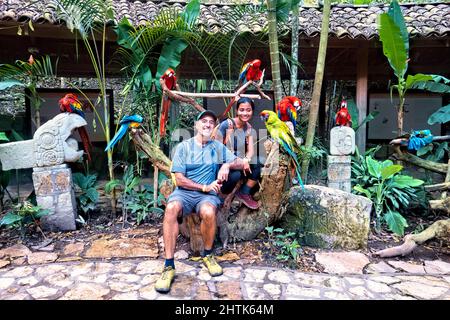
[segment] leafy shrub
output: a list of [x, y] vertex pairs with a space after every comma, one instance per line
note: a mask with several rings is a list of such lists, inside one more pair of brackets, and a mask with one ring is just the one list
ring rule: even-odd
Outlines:
[[[160, 218], [164, 211], [160, 208], [154, 207], [155, 201], [153, 196], [154, 192], [153, 188], [151, 186], [145, 185], [143, 190], [136, 190], [134, 189], [140, 185], [141, 180], [139, 177], [134, 175], [134, 165], [129, 165], [125, 171], [124, 175], [121, 180], [115, 179], [109, 182], [105, 186], [105, 193], [111, 193], [114, 188], [118, 187], [122, 189], [122, 192], [120, 197], [123, 207], [122, 206], [124, 222], [129, 212], [136, 217], [138, 225], [148, 217], [155, 218]], [[164, 198], [161, 194], [157, 199], [157, 205], [161, 205]]]
[[398, 212], [402, 209], [406, 209], [411, 201], [417, 199], [417, 187], [421, 186], [424, 182], [410, 176], [398, 174], [403, 170], [403, 166], [393, 164], [392, 160], [379, 161], [375, 160], [371, 154], [375, 153], [377, 149], [370, 149], [364, 157], [357, 152], [352, 165], [352, 170], [353, 180], [356, 184], [353, 188], [357, 193], [362, 194], [373, 201], [376, 215], [376, 230], [380, 231], [383, 220], [387, 225], [389, 230], [399, 235], [404, 235], [404, 228], [408, 226], [406, 219]]
[[97, 174], [89, 175], [84, 175], [81, 173], [74, 173], [73, 176], [73, 180], [76, 185], [81, 189], [81, 193], [77, 199], [78, 204], [81, 209], [86, 215], [90, 210], [94, 210], [97, 202], [99, 198], [99, 194], [97, 190]]
[[284, 229], [280, 228], [275, 228], [272, 226], [264, 228], [268, 233], [269, 238], [270, 242], [274, 244], [277, 248], [279, 250], [279, 254], [276, 255], [277, 260], [286, 261], [292, 260], [293, 262], [297, 261], [298, 253], [299, 255], [300, 245], [296, 239], [291, 239], [295, 236], [295, 232], [284, 233]]
[[34, 223], [39, 228], [38, 221], [42, 216], [49, 215], [50, 211], [46, 209], [43, 209], [39, 206], [35, 206], [31, 203], [27, 201], [24, 201], [13, 206], [11, 210], [0, 220], [0, 227], [5, 226], [8, 228], [20, 228], [23, 237], [25, 233], [25, 228]]

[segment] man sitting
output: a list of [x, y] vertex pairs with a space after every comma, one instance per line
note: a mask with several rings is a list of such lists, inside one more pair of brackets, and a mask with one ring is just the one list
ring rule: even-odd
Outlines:
[[163, 222], [163, 237], [165, 249], [165, 265], [161, 276], [155, 285], [155, 290], [164, 293], [170, 291], [171, 284], [175, 276], [174, 254], [177, 237], [179, 233], [178, 219], [194, 212], [200, 216], [201, 222], [201, 233], [204, 245], [203, 262], [212, 276], [218, 276], [223, 273], [222, 269], [215, 259], [213, 253], [213, 246], [216, 230], [216, 214], [221, 202], [217, 195], [224, 181], [227, 181], [230, 169], [243, 169], [243, 162], [227, 149], [222, 143], [211, 139], [211, 133], [216, 124], [217, 118], [213, 112], [207, 110], [202, 112], [197, 116], [195, 124], [196, 134], [193, 138], [184, 141], [177, 145], [173, 156], [171, 172], [174, 173], [177, 187], [168, 199]]

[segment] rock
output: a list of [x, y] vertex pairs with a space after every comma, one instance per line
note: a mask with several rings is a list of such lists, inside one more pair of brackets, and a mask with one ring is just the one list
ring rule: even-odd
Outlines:
[[180, 250], [176, 252], [175, 251], [174, 258], [176, 260], [185, 260], [189, 258], [189, 254], [184, 250]]
[[64, 273], [68, 271], [68, 267], [63, 265], [57, 264], [52, 264], [50, 265], [38, 267], [35, 271], [35, 274], [41, 277], [44, 277], [51, 274], [58, 273]]
[[190, 276], [182, 275], [178, 275], [176, 280], [173, 282], [172, 287], [170, 291], [170, 293], [172, 297], [183, 298], [189, 298], [192, 296], [193, 292], [194, 284], [196, 279], [194, 277]]
[[56, 261], [58, 257], [59, 256], [55, 253], [40, 252], [36, 252], [28, 255], [28, 263], [31, 264], [42, 264]]
[[265, 295], [264, 290], [260, 287], [261, 285], [260, 283], [258, 287], [258, 284], [254, 283], [246, 283], [245, 282], [244, 287], [246, 293], [246, 297], [244, 297], [244, 299], [255, 300], [269, 300], [269, 297]]
[[158, 295], [158, 294], [154, 288], [154, 287], [153, 283], [152, 285], [146, 286], [140, 289], [139, 292], [140, 297], [147, 300], [155, 300]]
[[408, 282], [404, 282], [397, 284], [395, 284], [392, 286], [406, 294], [411, 295], [419, 299], [437, 299], [446, 292], [449, 290], [443, 287], [436, 287], [423, 284], [420, 284], [416, 282], [412, 282], [406, 281]]
[[149, 261], [140, 262], [136, 267], [136, 274], [152, 274], [157, 273], [157, 274], [161, 273], [162, 270], [164, 265], [164, 262], [159, 260], [147, 260]]
[[142, 278], [140, 276], [133, 274], [115, 274], [110, 277], [111, 280], [119, 282], [124, 282], [128, 283], [137, 282]]
[[450, 264], [440, 260], [435, 260], [433, 261], [425, 261], [425, 269], [427, 273], [433, 273], [446, 274], [450, 274]]
[[280, 298], [281, 292], [281, 286], [277, 284], [273, 284], [269, 283], [268, 284], [264, 284], [263, 289], [273, 298], [271, 299], [277, 300]]
[[72, 243], [65, 246], [63, 252], [64, 255], [73, 255], [77, 256], [83, 252], [85, 244], [81, 242], [76, 242], [78, 243]]
[[333, 155], [339, 156], [353, 154], [355, 151], [355, 131], [351, 127], [339, 126], [331, 129], [330, 132], [330, 154]]
[[11, 263], [12, 265], [17, 266], [24, 265], [26, 263], [27, 259], [26, 257], [22, 257], [14, 259]]
[[101, 239], [94, 241], [84, 256], [87, 258], [122, 258], [143, 257], [158, 258], [158, 248], [156, 239], [152, 238], [135, 238], [133, 239], [121, 239], [107, 240]]
[[363, 300], [371, 299], [375, 298], [375, 295], [367, 289], [365, 287], [359, 286], [355, 286], [357, 287], [353, 287], [349, 288], [348, 292], [352, 294], [353, 294], [355, 299], [365, 299]]
[[292, 284], [288, 284], [287, 286], [286, 293], [285, 293], [287, 298], [290, 297], [297, 297], [297, 299], [300, 297], [312, 298], [316, 298], [316, 299], [320, 298], [320, 291], [319, 289], [307, 288], [300, 287], [296, 285]]
[[11, 262], [7, 260], [0, 260], [0, 269], [10, 264]]
[[425, 270], [423, 266], [415, 264], [402, 261], [388, 261], [389, 264], [395, 268], [403, 270], [409, 273], [417, 273], [421, 274], [425, 273]]
[[254, 282], [258, 282], [262, 283], [263, 282], [267, 272], [267, 270], [255, 269], [250, 268], [246, 270], [245, 271], [245, 276], [244, 281]]
[[370, 291], [382, 294], [386, 293], [390, 293], [392, 291], [388, 285], [381, 283], [369, 280], [366, 283], [367, 287]]
[[39, 299], [48, 298], [54, 295], [58, 292], [58, 289], [56, 289], [44, 286], [39, 286], [37, 287], [32, 288], [25, 290], [35, 299]]
[[[72, 130], [87, 125], [86, 121], [81, 116], [74, 113], [61, 113], [41, 125], [35, 132], [32, 139], [2, 144], [0, 147], [0, 160], [2, 163], [3, 170], [53, 166], [62, 164], [65, 162], [75, 162], [83, 155], [83, 151], [78, 151], [76, 141], [70, 137]], [[75, 143], [75, 149], [74, 147], [73, 142]]]
[[327, 291], [325, 292], [324, 293], [324, 297], [329, 299], [338, 300], [350, 300], [350, 298], [347, 294], [335, 291]]
[[352, 250], [366, 247], [368, 239], [370, 216], [372, 202], [367, 198], [342, 191], [321, 186], [311, 185], [306, 185], [304, 191], [299, 187], [293, 187], [285, 197], [281, 206], [285, 212], [282, 217], [281, 226], [288, 232], [292, 231], [298, 233], [303, 236], [300, 239], [302, 244], [310, 246], [331, 249], [339, 248]]
[[281, 283], [291, 283], [292, 281], [292, 279], [288, 272], [282, 270], [278, 270], [269, 274], [268, 279], [269, 277], [269, 280]]
[[18, 285], [25, 286], [33, 286], [39, 282], [34, 276], [31, 276], [23, 278], [17, 280]]
[[317, 262], [324, 266], [325, 272], [335, 274], [362, 274], [363, 269], [370, 261], [364, 254], [356, 252], [333, 252], [329, 253], [316, 253], [315, 258]]
[[122, 292], [127, 293], [125, 292], [130, 292], [138, 290], [141, 286], [140, 284], [133, 284], [122, 282], [115, 282], [109, 281], [108, 284], [111, 290], [117, 291], [118, 292]]
[[212, 300], [212, 297], [206, 284], [205, 283], [201, 283], [197, 289], [196, 292], [196, 296], [195, 294], [194, 300]]
[[59, 299], [62, 300], [102, 300], [104, 296], [106, 296], [110, 291], [110, 289], [98, 284], [88, 283], [79, 283], [72, 289], [67, 292], [64, 296]]
[[135, 291], [131, 292], [129, 292], [118, 294], [113, 297], [112, 296], [112, 300], [137, 300], [138, 298], [138, 293]]
[[223, 274], [229, 278], [232, 279], [239, 279], [241, 275], [242, 268], [240, 267], [226, 267], [224, 268], [223, 269]]
[[13, 269], [2, 275], [4, 277], [10, 277], [15, 278], [26, 277], [32, 274], [33, 272], [33, 268], [28, 266], [24, 266], [22, 267], [18, 267]]
[[386, 263], [382, 261], [380, 262], [375, 264], [375, 263], [370, 264], [366, 269], [367, 273], [375, 274], [384, 273], [395, 273], [397, 270], [391, 267]]
[[27, 247], [21, 244], [17, 244], [15, 245], [14, 245], [5, 249], [0, 250], [0, 256], [4, 256], [12, 258], [21, 257], [23, 257], [29, 255], [31, 252]]
[[46, 277], [45, 280], [46, 281], [53, 286], [63, 287], [67, 287], [71, 286], [74, 282], [67, 275], [60, 273], [56, 273], [58, 274], [53, 274]]
[[160, 274], [149, 274], [144, 276], [140, 283], [142, 286], [146, 286], [150, 284], [154, 284], [160, 276]]
[[2, 290], [6, 289], [14, 282], [14, 278], [10, 278], [2, 277], [0, 279], [0, 290]]
[[240, 300], [242, 299], [242, 295], [239, 281], [229, 281], [225, 282], [222, 282], [216, 283], [217, 293], [219, 298], [225, 300]]
[[77, 217], [76, 201], [73, 189], [72, 174], [71, 169], [65, 164], [40, 168], [33, 168], [33, 182], [36, 193], [36, 202], [44, 209], [49, 210], [50, 214], [43, 216], [41, 219], [43, 229], [55, 232], [58, 231], [69, 231], [76, 230], [76, 226], [75, 221]]

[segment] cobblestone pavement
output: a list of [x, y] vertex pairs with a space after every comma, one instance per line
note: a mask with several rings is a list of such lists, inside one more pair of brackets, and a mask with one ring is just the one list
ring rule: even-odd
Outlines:
[[32, 300], [37, 299], [53, 300], [58, 299], [66, 300], [91, 299], [133, 300], [140, 299], [158, 300], [169, 299], [210, 300], [231, 299], [275, 300], [306, 299], [379, 299], [383, 300], [438, 299], [450, 300], [450, 273], [417, 273], [397, 272], [373, 274], [310, 274], [289, 270], [250, 266], [240, 266], [229, 263], [223, 263], [224, 275], [212, 278], [201, 264], [192, 261], [176, 262], [177, 276], [169, 294], [159, 294], [154, 289], [154, 284], [161, 271], [163, 260], [137, 258], [133, 259], [110, 260], [98, 259], [15, 266], [8, 266], [0, 269], [0, 299]]

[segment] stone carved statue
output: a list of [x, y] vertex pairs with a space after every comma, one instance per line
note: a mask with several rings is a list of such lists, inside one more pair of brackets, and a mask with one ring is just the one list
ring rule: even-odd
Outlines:
[[335, 127], [331, 129], [330, 134], [330, 155], [349, 155], [354, 153], [355, 149], [355, 133], [352, 128], [343, 126], [338, 126], [340, 127]]
[[78, 144], [76, 140], [70, 136], [74, 129], [87, 125], [87, 122], [80, 116], [76, 114], [61, 113], [45, 123], [35, 131], [34, 138], [30, 140], [1, 144], [0, 147], [0, 158], [3, 170], [42, 167], [59, 165], [65, 162], [75, 162], [83, 155], [83, 151], [78, 151]]

